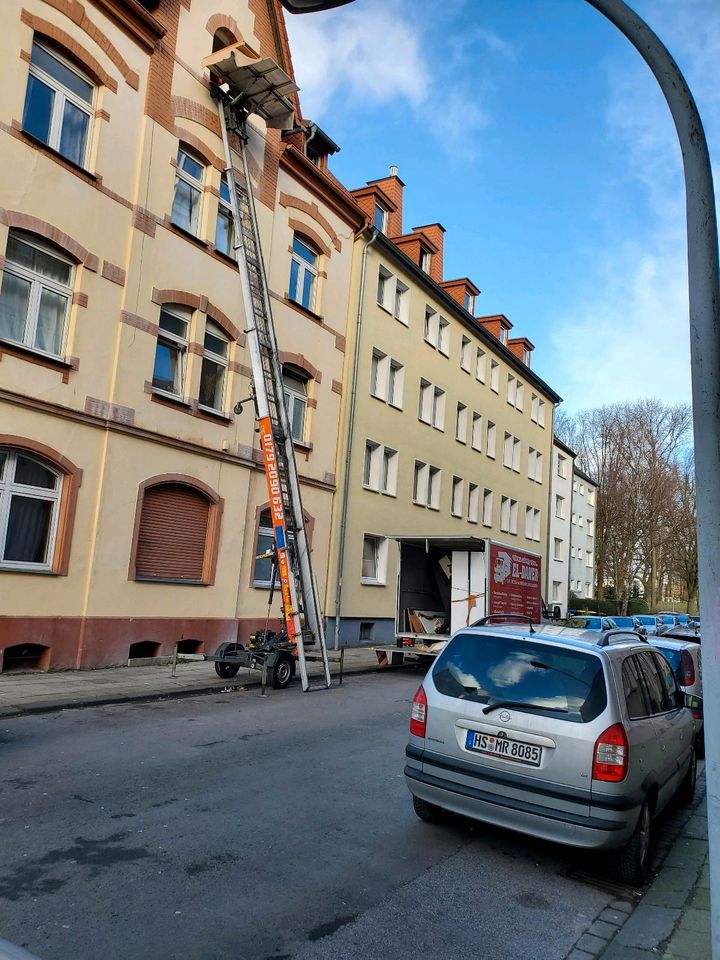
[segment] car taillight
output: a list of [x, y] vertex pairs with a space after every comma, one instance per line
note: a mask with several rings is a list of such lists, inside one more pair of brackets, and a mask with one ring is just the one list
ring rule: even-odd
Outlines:
[[690, 686], [694, 684], [695, 680], [695, 668], [692, 656], [688, 650], [682, 650], [681, 654], [680, 673], [680, 683], [684, 686]]
[[416, 736], [424, 738], [426, 734], [427, 714], [428, 709], [427, 704], [427, 698], [422, 684], [414, 696], [412, 705], [410, 725], [410, 733]]
[[622, 723], [617, 723], [605, 730], [597, 739], [594, 750], [592, 773], [592, 779], [609, 782], [618, 782], [623, 780], [627, 774], [629, 758], [629, 746], [626, 733]]

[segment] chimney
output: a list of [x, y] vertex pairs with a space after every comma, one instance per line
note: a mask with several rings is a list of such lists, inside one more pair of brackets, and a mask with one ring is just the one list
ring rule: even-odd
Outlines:
[[445, 228], [439, 223], [435, 223], [427, 225], [413, 227], [413, 232], [422, 232], [437, 246], [438, 252], [432, 254], [429, 274], [436, 283], [441, 283], [443, 279], [443, 248]]
[[369, 181], [367, 186], [378, 185], [388, 197], [396, 206], [396, 210], [389, 210], [387, 234], [390, 239], [397, 236], [401, 236], [403, 231], [403, 189], [405, 185], [398, 175], [398, 167], [394, 165], [390, 167], [388, 176], [380, 179]]

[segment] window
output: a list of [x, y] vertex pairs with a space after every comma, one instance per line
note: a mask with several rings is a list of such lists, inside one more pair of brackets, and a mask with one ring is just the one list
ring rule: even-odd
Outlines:
[[208, 320], [205, 331], [199, 397], [199, 405], [219, 411], [223, 410], [226, 375], [228, 367], [228, 360], [229, 340], [221, 330], [213, 323]]
[[517, 438], [513, 438], [512, 469], [516, 472], [520, 473], [521, 444], [521, 441]]
[[447, 357], [450, 353], [450, 326], [449, 321], [440, 316], [438, 324], [438, 350]]
[[413, 502], [427, 506], [428, 472], [428, 465], [420, 461], [416, 460], [414, 466], [413, 490], [412, 495]]
[[524, 385], [519, 381], [517, 381], [516, 397], [515, 408], [521, 412], [523, 411], [524, 399]]
[[402, 397], [404, 382], [404, 369], [403, 365], [378, 349], [374, 349], [372, 353], [370, 375], [370, 393], [377, 398], [384, 401], [397, 408], [402, 409]]
[[588, 487], [587, 502], [589, 507], [594, 507], [595, 503], [595, 491], [593, 487]]
[[473, 412], [472, 419], [472, 429], [471, 444], [473, 449], [480, 452], [482, 448], [482, 416], [475, 412]]
[[575, 478], [575, 480], [573, 480], [573, 492], [576, 493], [578, 492], [578, 482]]
[[526, 366], [530, 366], [531, 353], [528, 348], [523, 348], [522, 353], [522, 361]]
[[0, 569], [50, 570], [53, 558], [62, 485], [62, 478], [54, 469], [20, 450], [1, 448], [0, 453]]
[[188, 343], [188, 330], [192, 311], [180, 305], [166, 305], [161, 309], [152, 383], [154, 388], [179, 397], [183, 397], [185, 368]]
[[439, 330], [438, 325], [439, 322], [437, 313], [430, 307], [426, 305], [424, 320], [424, 337], [425, 341], [437, 348], [438, 340], [438, 334]]
[[318, 269], [318, 255], [307, 243], [296, 234], [293, 235], [289, 289], [288, 298], [311, 312], [315, 311], [316, 292]]
[[474, 307], [474, 296], [467, 291], [465, 291], [463, 301], [463, 305], [466, 311], [472, 314]]
[[451, 512], [453, 516], [460, 517], [462, 516], [463, 501], [463, 480], [458, 477], [453, 477], [452, 484]]
[[457, 403], [456, 420], [456, 439], [462, 443], [466, 443], [467, 437], [467, 406], [461, 403]]
[[307, 381], [296, 373], [288, 369], [283, 369], [283, 389], [292, 439], [298, 443], [304, 443], [306, 436], [307, 390]]
[[508, 331], [505, 327], [501, 326], [499, 334], [499, 339], [502, 344], [505, 345], [507, 344], [508, 335]]
[[485, 383], [486, 381], [486, 354], [482, 349], [478, 347], [476, 357], [476, 377], [480, 382]]
[[538, 401], [538, 417], [537, 421], [539, 426], [545, 427], [545, 409], [546, 405], [544, 400], [540, 399]]
[[584, 517], [581, 513], [578, 516], [578, 524], [580, 528], [584, 528]]
[[434, 387], [433, 396], [432, 423], [435, 429], [444, 430], [445, 400], [445, 392], [438, 387]]
[[392, 275], [384, 267], [380, 266], [378, 273], [377, 302], [381, 307], [386, 307], [388, 300], [389, 281], [391, 281]]
[[555, 516], [560, 519], [565, 519], [565, 502], [563, 497], [559, 495], [555, 495]]
[[382, 205], [376, 203], [374, 211], [374, 225], [378, 230], [384, 234], [387, 234], [388, 212]]
[[539, 543], [541, 538], [540, 532], [541, 528], [541, 514], [539, 509], [535, 509], [533, 519], [533, 539]]
[[469, 483], [468, 492], [468, 521], [474, 523], [478, 523], [479, 501], [479, 488], [477, 484]]
[[396, 282], [393, 316], [398, 320], [406, 325], [408, 324], [409, 302], [409, 288], [399, 281]]
[[418, 410], [418, 418], [422, 421], [431, 425], [440, 430], [444, 430], [445, 398], [445, 392], [421, 377]]
[[593, 556], [592, 551], [586, 551], [586, 566], [590, 568], [593, 566]]
[[200, 215], [203, 189], [204, 173], [204, 167], [202, 163], [194, 158], [183, 148], [179, 146], [177, 156], [175, 186], [171, 218], [173, 223], [183, 229], [197, 236], [200, 228]]
[[470, 339], [463, 335], [461, 343], [461, 352], [460, 365], [463, 370], [469, 373], [471, 369], [471, 343]]
[[635, 659], [631, 656], [625, 659], [622, 665], [622, 679], [627, 711], [629, 719], [636, 719], [648, 716], [649, 710]]
[[404, 382], [404, 366], [398, 361], [391, 358], [389, 367], [388, 378], [387, 400], [389, 404], [399, 409], [402, 409], [402, 398]]
[[361, 575], [362, 583], [379, 584], [384, 584], [386, 573], [387, 542], [385, 538], [372, 535], [365, 534], [363, 538], [363, 545]]
[[509, 533], [517, 535], [518, 506], [518, 502], [512, 498], [510, 501], [510, 524]]
[[542, 484], [543, 480], [543, 454], [536, 450], [535, 457], [535, 473], [534, 480], [538, 483]]
[[576, 525], [577, 521], [577, 517], [576, 513], [573, 512], [571, 515], [571, 523], [572, 525]]
[[64, 347], [66, 320], [72, 293], [72, 265], [33, 238], [10, 231], [7, 242], [5, 267], [0, 290], [0, 338], [12, 341], [54, 356], [61, 356]]
[[534, 481], [536, 471], [535, 462], [537, 453], [533, 447], [529, 447], [528, 460], [528, 478]]
[[510, 374], [508, 374], [507, 395], [507, 401], [511, 406], [515, 406], [516, 401], [517, 383], [516, 379]]
[[380, 399], [385, 399], [385, 391], [386, 385], [385, 380], [387, 373], [387, 355], [374, 348], [371, 359], [370, 380], [370, 394]]
[[590, 537], [594, 536], [594, 522], [592, 519], [588, 519], [587, 524], [587, 536]]
[[525, 537], [528, 539], [533, 539], [533, 507], [526, 507], [525, 528]]
[[206, 493], [187, 483], [175, 482], [162, 482], [145, 488], [142, 493], [134, 559], [131, 563], [131, 575], [134, 579], [197, 583], [209, 583], [212, 579], [209, 544], [218, 542], [216, 525], [219, 518], [217, 501], [213, 502]]
[[562, 540], [556, 537], [554, 540], [554, 550], [553, 559], [558, 561], [562, 561]]
[[553, 603], [557, 603], [561, 602], [561, 583], [558, 581], [553, 581], [553, 585], [552, 596]]
[[434, 466], [430, 466], [428, 477], [428, 497], [427, 506], [432, 509], [439, 510], [440, 504], [441, 482], [441, 473], [440, 469]]
[[536, 394], [532, 393], [531, 396], [531, 419], [534, 423], [538, 423], [539, 398]]
[[394, 496], [396, 492], [397, 480], [398, 452], [371, 440], [366, 440], [365, 455], [363, 470], [363, 485], [367, 488], [385, 494]]
[[488, 489], [484, 489], [483, 498], [483, 510], [482, 521], [485, 526], [492, 526], [493, 500], [493, 495], [492, 491]]
[[489, 457], [494, 459], [496, 455], [496, 426], [493, 422], [488, 422], [487, 427], [486, 450], [486, 455]]
[[581, 482], [579, 486], [579, 493], [584, 496], [585, 492], [585, 487], [583, 483]]
[[585, 583], [585, 596], [589, 598], [592, 595], [591, 590], [591, 581], [590, 583], [589, 581]]
[[43, 142], [77, 165], [86, 167], [92, 120], [95, 88], [87, 77], [57, 53], [33, 41], [23, 116], [23, 129], [32, 136]]
[[566, 478], [567, 472], [567, 458], [558, 453], [557, 458], [557, 475], [562, 478]]
[[235, 242], [230, 192], [226, 173], [224, 171], [221, 178], [220, 186], [216, 227], [215, 248], [222, 253], [235, 259], [234, 241]]
[[431, 256], [430, 252], [425, 249], [421, 247], [420, 250], [420, 268], [426, 273], [430, 273], [431, 260]]
[[511, 434], [505, 431], [504, 442], [503, 465], [508, 468], [512, 468], [513, 450], [513, 438]]
[[270, 512], [266, 510], [261, 513], [259, 523], [255, 552], [255, 556], [253, 572], [253, 587], [271, 587], [273, 556], [275, 545], [275, 541]]
[[499, 393], [499, 364], [495, 360], [491, 360], [490, 383], [491, 388], [495, 393]]
[[500, 528], [502, 532], [510, 532], [510, 498], [505, 496], [501, 497]]
[[674, 692], [675, 687], [669, 665], [666, 665], [669, 676], [666, 681], [665, 674], [660, 665], [662, 659], [661, 655], [649, 652], [643, 651], [635, 655], [643, 679], [651, 714], [656, 714], [672, 710], [675, 706], [667, 684], [672, 684], [671, 688]]

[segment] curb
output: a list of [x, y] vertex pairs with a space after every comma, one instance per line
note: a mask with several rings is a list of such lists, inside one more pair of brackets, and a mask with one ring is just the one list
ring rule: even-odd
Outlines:
[[[687, 886], [682, 905], [676, 909], [643, 903], [662, 875], [662, 868], [675, 843], [681, 836], [686, 826], [702, 804], [706, 794], [704, 770], [702, 780], [698, 777], [695, 799], [691, 807], [671, 812], [661, 827], [661, 835], [656, 842], [650, 880], [641, 888], [637, 888], [640, 897], [634, 902], [630, 899], [614, 900], [598, 915], [585, 933], [581, 935], [563, 960], [643, 960], [648, 957], [663, 957], [663, 947], [669, 942], [686, 907], [700, 875], [703, 864], [698, 865], [694, 877]], [[628, 888], [631, 897], [633, 888]]]

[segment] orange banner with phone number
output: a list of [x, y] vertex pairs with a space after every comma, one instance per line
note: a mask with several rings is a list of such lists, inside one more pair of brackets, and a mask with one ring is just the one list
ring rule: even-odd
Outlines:
[[289, 564], [287, 544], [287, 532], [276, 450], [270, 417], [259, 419], [260, 438], [269, 498], [270, 511], [276, 547], [278, 569], [288, 638], [294, 643], [299, 632], [299, 621], [293, 580]]

